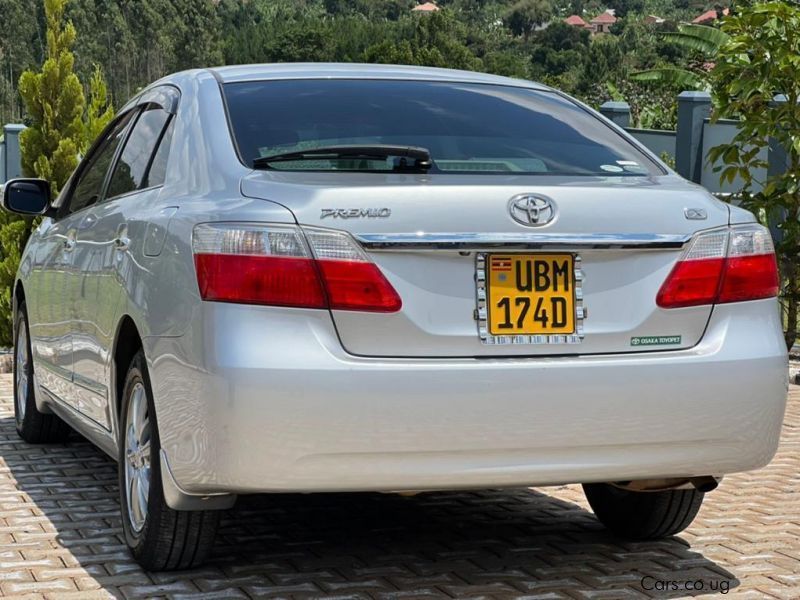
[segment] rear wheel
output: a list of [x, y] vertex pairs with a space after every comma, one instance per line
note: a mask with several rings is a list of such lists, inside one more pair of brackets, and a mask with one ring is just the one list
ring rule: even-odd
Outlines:
[[127, 543], [135, 559], [146, 569], [155, 571], [193, 568], [203, 562], [212, 548], [220, 513], [213, 511], [178, 511], [168, 507], [163, 493], [160, 462], [160, 443], [151, 390], [143, 353], [139, 351], [133, 359], [125, 380], [120, 416], [119, 451], [119, 483], [123, 528]]
[[17, 310], [15, 329], [14, 361], [13, 365], [15, 421], [17, 432], [24, 441], [31, 443], [57, 443], [66, 441], [71, 431], [68, 425], [56, 415], [43, 413], [38, 410], [35, 400], [35, 391], [33, 377], [33, 365], [26, 309], [25, 303], [20, 303]]
[[648, 492], [630, 491], [605, 483], [583, 484], [586, 497], [598, 520], [615, 534], [621, 537], [637, 540], [657, 539], [674, 535], [682, 531], [689, 526], [699, 511], [705, 494], [695, 489], [682, 489]]

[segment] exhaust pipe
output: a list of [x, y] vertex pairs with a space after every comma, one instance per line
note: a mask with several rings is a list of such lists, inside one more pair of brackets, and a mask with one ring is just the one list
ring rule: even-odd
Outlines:
[[710, 492], [716, 489], [723, 478], [721, 477], [704, 476], [706, 477], [699, 477], [691, 479], [691, 483], [697, 490], [705, 493]]
[[701, 477], [683, 478], [667, 478], [640, 480], [617, 482], [611, 483], [616, 487], [630, 491], [643, 492], [654, 492], [681, 489], [696, 489], [701, 492], [706, 493], [712, 491], [718, 487], [721, 477], [707, 476], [699, 476]]

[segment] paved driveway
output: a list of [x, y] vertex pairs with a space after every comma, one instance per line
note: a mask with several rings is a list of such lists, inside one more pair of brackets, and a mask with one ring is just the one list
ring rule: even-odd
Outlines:
[[65, 446], [32, 447], [19, 441], [14, 430], [9, 377], [0, 377], [0, 598], [288, 597], [295, 598], [577, 598], [676, 597], [692, 595], [713, 591], [730, 590], [727, 596], [800, 598], [800, 388], [794, 387], [780, 452], [770, 467], [759, 472], [730, 477], [708, 499], [696, 523], [680, 537], [655, 543], [620, 543], [608, 535], [591, 516], [578, 486], [465, 493], [439, 493], [408, 497], [369, 494], [246, 498], [225, 518], [214, 557], [205, 569], [160, 575], [145, 574], [129, 559], [121, 538], [114, 462], [79, 438]]

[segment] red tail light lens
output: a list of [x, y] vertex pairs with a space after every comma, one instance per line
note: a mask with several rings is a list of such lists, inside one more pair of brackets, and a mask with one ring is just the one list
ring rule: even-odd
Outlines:
[[334, 260], [320, 260], [319, 262], [331, 309], [343, 310], [360, 310], [374, 312], [395, 312], [401, 309], [402, 303], [397, 293], [383, 275], [375, 264], [362, 262]]
[[751, 256], [731, 257], [727, 259], [725, 272], [717, 303], [725, 303], [759, 299], [778, 296], [779, 290], [779, 278], [776, 260], [774, 254], [762, 254]]
[[657, 305], [663, 308], [674, 308], [710, 304], [714, 303], [717, 296], [720, 278], [724, 268], [724, 258], [711, 258], [698, 260], [681, 261], [676, 264], [668, 279], [664, 282], [657, 296]]
[[347, 233], [325, 230], [309, 229], [303, 234], [300, 228], [292, 226], [230, 223], [198, 225], [194, 230], [193, 247], [200, 294], [203, 300], [307, 308], [326, 308], [375, 312], [397, 312], [402, 306], [400, 297], [379, 269]]
[[310, 308], [325, 308], [327, 304], [314, 263], [311, 259], [305, 258], [266, 256], [247, 256], [224, 254], [195, 254], [195, 263], [201, 296], [204, 300], [256, 304]]
[[768, 230], [758, 225], [747, 225], [703, 233], [695, 237], [684, 255], [675, 266], [660, 289], [656, 299], [657, 305], [662, 308], [673, 308], [754, 300], [777, 296], [779, 288], [779, 279], [772, 241]]
[[311, 228], [305, 228], [304, 232], [319, 266], [331, 309], [376, 312], [398, 312], [402, 305], [400, 297], [382, 273], [350, 235], [344, 232]]

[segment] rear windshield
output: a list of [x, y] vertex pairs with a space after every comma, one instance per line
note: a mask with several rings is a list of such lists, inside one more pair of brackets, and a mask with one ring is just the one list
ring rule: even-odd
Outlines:
[[[379, 80], [327, 80], [307, 79], [262, 81], [224, 84], [224, 90], [234, 136], [242, 159], [251, 166], [255, 158], [334, 145], [390, 144], [423, 147], [429, 150], [434, 164], [431, 172], [495, 174], [527, 174], [633, 176], [663, 173], [659, 167], [612, 129], [579, 106], [553, 92], [498, 85], [439, 82]], [[382, 160], [341, 160], [315, 159], [271, 163], [271, 168], [283, 170], [333, 170], [386, 171], [387, 163]]]

